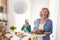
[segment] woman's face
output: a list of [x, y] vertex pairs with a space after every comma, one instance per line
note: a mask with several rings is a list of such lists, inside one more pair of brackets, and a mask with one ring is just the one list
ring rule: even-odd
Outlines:
[[41, 12], [42, 18], [47, 18], [48, 12], [48, 11], [49, 10], [46, 9], [42, 10], [42, 14]]
[[27, 20], [25, 20], [25, 24], [28, 24], [30, 22]]

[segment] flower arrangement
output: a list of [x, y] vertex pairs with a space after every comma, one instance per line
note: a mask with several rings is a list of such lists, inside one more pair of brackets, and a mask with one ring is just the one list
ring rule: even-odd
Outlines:
[[16, 28], [16, 26], [11, 26], [10, 28], [13, 32]]

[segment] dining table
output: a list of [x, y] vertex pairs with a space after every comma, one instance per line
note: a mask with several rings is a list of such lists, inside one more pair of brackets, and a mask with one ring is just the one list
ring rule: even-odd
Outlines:
[[[10, 39], [13, 40], [30, 40], [28, 39], [34, 37], [36, 38], [34, 40], [43, 40], [42, 38], [47, 34], [36, 35], [38, 34], [31, 34], [27, 32], [19, 31], [22, 32], [25, 36], [26, 34], [26, 36], [22, 38], [18, 36], [14, 33], [12, 38]], [[37, 37], [39, 38], [37, 39], [36, 37]], [[34, 39], [30, 39], [31, 40], [32, 40]]]

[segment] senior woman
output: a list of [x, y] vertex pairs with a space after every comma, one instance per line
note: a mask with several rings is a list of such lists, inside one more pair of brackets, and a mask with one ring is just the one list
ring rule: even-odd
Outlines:
[[[52, 32], [53, 27], [52, 22], [51, 18], [50, 20], [49, 17], [50, 13], [48, 8], [42, 8], [41, 12], [40, 13], [40, 17], [42, 17], [36, 20], [36, 24], [34, 28], [34, 30], [40, 29], [44, 30], [45, 33], [46, 31], [46, 35], [41, 39], [44, 40], [50, 40], [50, 35]], [[36, 40], [39, 40], [37, 36]]]
[[25, 23], [21, 29], [22, 30], [25, 32], [31, 32], [31, 25], [29, 24], [29, 20], [27, 19], [26, 18]]

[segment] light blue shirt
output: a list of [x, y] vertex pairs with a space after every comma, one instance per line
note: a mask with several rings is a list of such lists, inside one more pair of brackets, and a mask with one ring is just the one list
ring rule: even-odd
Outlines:
[[[51, 33], [48, 35], [44, 36], [43, 39], [44, 40], [50, 40], [50, 35], [52, 32], [53, 29], [52, 20], [48, 19], [45, 24], [43, 28], [45, 32], [49, 32]], [[39, 28], [40, 22], [40, 18], [36, 20], [36, 24], [34, 28], [34, 31]], [[37, 38], [39, 37], [36, 37], [36, 40], [39, 40]]]

